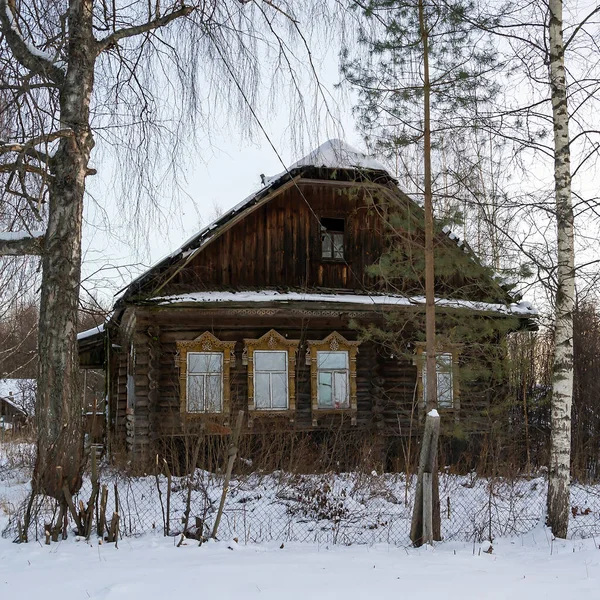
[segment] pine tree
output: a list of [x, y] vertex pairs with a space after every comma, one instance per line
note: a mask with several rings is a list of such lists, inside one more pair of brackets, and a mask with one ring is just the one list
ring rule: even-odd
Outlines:
[[490, 77], [495, 67], [493, 50], [465, 17], [476, 18], [477, 6], [469, 0], [452, 0], [437, 2], [426, 0], [373, 0], [369, 2], [354, 2], [352, 7], [363, 15], [365, 24], [359, 34], [359, 46], [367, 51], [367, 57], [352, 58], [348, 48], [342, 54], [342, 72], [348, 82], [357, 89], [360, 102], [357, 108], [358, 119], [368, 145], [390, 157], [405, 148], [416, 145], [420, 151], [423, 174], [418, 183], [424, 202], [424, 285], [426, 300], [425, 323], [426, 389], [425, 394], [427, 414], [421, 452], [411, 538], [418, 545], [440, 538], [439, 492], [437, 482], [437, 444], [439, 428], [438, 399], [436, 367], [436, 321], [435, 312], [436, 276], [434, 265], [434, 240], [435, 230], [433, 207], [436, 192], [434, 168], [436, 150], [441, 149], [443, 136], [460, 136], [466, 129], [480, 126], [481, 109], [497, 90]]

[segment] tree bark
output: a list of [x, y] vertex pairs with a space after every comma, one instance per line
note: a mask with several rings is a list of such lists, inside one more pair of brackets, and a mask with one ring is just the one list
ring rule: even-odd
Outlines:
[[553, 365], [553, 381], [551, 415], [551, 446], [549, 472], [548, 505], [548, 523], [554, 535], [563, 538], [567, 537], [570, 503], [571, 413], [573, 390], [573, 319], [575, 288], [574, 249], [574, 222], [571, 195], [571, 185], [569, 131], [562, 22], [562, 0], [550, 0], [549, 45], [550, 62], [549, 66], [554, 132], [554, 170], [557, 228], [557, 288], [555, 306], [555, 347]]
[[[39, 362], [36, 416], [38, 436], [37, 458], [33, 480], [33, 492], [47, 494], [62, 501], [65, 483], [71, 495], [80, 488], [82, 471], [84, 466], [83, 401], [78, 378], [77, 323], [81, 262], [81, 239], [84, 192], [90, 154], [94, 144], [89, 124], [89, 108], [94, 79], [95, 43], [92, 27], [93, 0], [70, 0], [68, 14], [69, 43], [68, 48], [68, 68], [60, 90], [60, 112], [61, 128], [73, 130], [73, 135], [61, 139], [56, 153], [51, 160], [50, 169], [53, 176], [49, 185], [49, 217], [43, 257], [43, 272], [41, 290], [39, 338]], [[56, 466], [62, 467], [62, 481], [57, 481]]]

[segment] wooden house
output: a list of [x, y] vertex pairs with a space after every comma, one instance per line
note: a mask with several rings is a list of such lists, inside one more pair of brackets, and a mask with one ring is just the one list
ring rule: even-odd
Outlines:
[[36, 384], [35, 380], [29, 379], [0, 379], [0, 429], [18, 431], [25, 427], [28, 423], [33, 415], [35, 399]]
[[[248, 435], [293, 432], [355, 431], [387, 440], [406, 433], [423, 412], [421, 367], [423, 332], [418, 319], [424, 308], [424, 294], [413, 281], [386, 278], [378, 268], [384, 255], [395, 249], [387, 230], [406, 227], [404, 260], [418, 271], [421, 267], [410, 259], [423, 236], [423, 212], [420, 205], [401, 191], [396, 180], [379, 163], [338, 140], [331, 140], [279, 175], [265, 180], [262, 187], [132, 282], [119, 296], [108, 324], [80, 335], [81, 366], [106, 369], [109, 429], [113, 440], [121, 441], [135, 460], [152, 457], [162, 439], [229, 432], [238, 410], [245, 410], [244, 433]], [[439, 276], [436, 281], [438, 323], [442, 332], [446, 318], [473, 316], [489, 324], [494, 342], [499, 343], [504, 332], [527, 326], [536, 312], [528, 303], [517, 301], [478, 261], [467, 245], [445, 228], [436, 232], [436, 254], [455, 266], [451, 276]], [[459, 344], [440, 348], [438, 359], [439, 409], [456, 423], [470, 414], [483, 414], [493, 400], [492, 385], [472, 380], [462, 388], [457, 370], [467, 349]], [[398, 332], [402, 353], [360, 333], [371, 324], [385, 327], [391, 314], [408, 325]], [[403, 215], [405, 226], [391, 225], [391, 215]]]

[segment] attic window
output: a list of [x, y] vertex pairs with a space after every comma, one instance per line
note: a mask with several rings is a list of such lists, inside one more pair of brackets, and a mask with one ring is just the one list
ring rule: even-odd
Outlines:
[[332, 260], [344, 260], [344, 219], [332, 218], [321, 218], [322, 258]]

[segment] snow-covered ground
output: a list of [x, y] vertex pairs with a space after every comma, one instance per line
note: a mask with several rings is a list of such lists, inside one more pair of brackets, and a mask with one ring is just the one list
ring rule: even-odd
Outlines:
[[[348, 545], [318, 542], [302, 543], [286, 541], [283, 529], [278, 540], [277, 527], [272, 529], [271, 541], [256, 544], [239, 536], [233, 541], [229, 528], [224, 528], [222, 541], [202, 544], [190, 539], [177, 548], [180, 537], [164, 537], [160, 525], [139, 536], [122, 537], [117, 546], [105, 542], [78, 540], [73, 534], [65, 541], [46, 546], [42, 543], [14, 544], [8, 538], [0, 538], [0, 598], [62, 600], [96, 598], [115, 600], [158, 600], [166, 597], [269, 598], [280, 600], [336, 598], [365, 600], [377, 596], [429, 598], [433, 594], [448, 599], [520, 599], [567, 600], [600, 597], [600, 550], [595, 539], [553, 540], [546, 528], [539, 524], [527, 533], [511, 537], [496, 537], [488, 554], [490, 543], [473, 541], [445, 541], [432, 548], [416, 549], [400, 542]], [[27, 492], [29, 471], [18, 464], [28, 462], [30, 447], [26, 444], [12, 444], [9, 454], [0, 457], [0, 528], [4, 528], [12, 512]], [[278, 510], [295, 505], [289, 487], [275, 488], [270, 478], [263, 478], [252, 495], [239, 484], [231, 499], [231, 506], [248, 506], [256, 496], [263, 494], [280, 501], [268, 503]], [[507, 497], [522, 507], [536, 500], [540, 480], [529, 480]], [[486, 490], [484, 479], [465, 486], [468, 480], [449, 478], [444, 483], [456, 485], [463, 501], [476, 489]], [[368, 512], [371, 501], [381, 511], [381, 496], [369, 501], [354, 492], [348, 506]], [[357, 484], [349, 475], [334, 480], [333, 496], [345, 489], [347, 498]], [[153, 478], [142, 478], [149, 494]], [[331, 523], [318, 522], [318, 527], [330, 527]], [[312, 539], [332, 539], [329, 534]], [[239, 498], [251, 498], [240, 505]], [[363, 511], [361, 518], [373, 518]], [[595, 493], [591, 487], [586, 493]]]
[[193, 541], [177, 548], [171, 539], [157, 535], [121, 540], [118, 545], [77, 542], [73, 539], [47, 546], [34, 543], [18, 545], [0, 539], [0, 582], [2, 598], [11, 599], [43, 598], [47, 600], [96, 599], [125, 600], [162, 600], [166, 598], [198, 598], [299, 600], [333, 598], [348, 600], [375, 598], [438, 597], [450, 600], [485, 599], [569, 600], [600, 597], [600, 552], [593, 540], [552, 542], [544, 529], [540, 528], [515, 540], [500, 540], [495, 543], [491, 555], [480, 551], [480, 545], [453, 542], [439, 544], [433, 549], [400, 548], [386, 545], [368, 546], [322, 546], [311, 544], [276, 544], [244, 545], [230, 542], [207, 543], [200, 547]]

